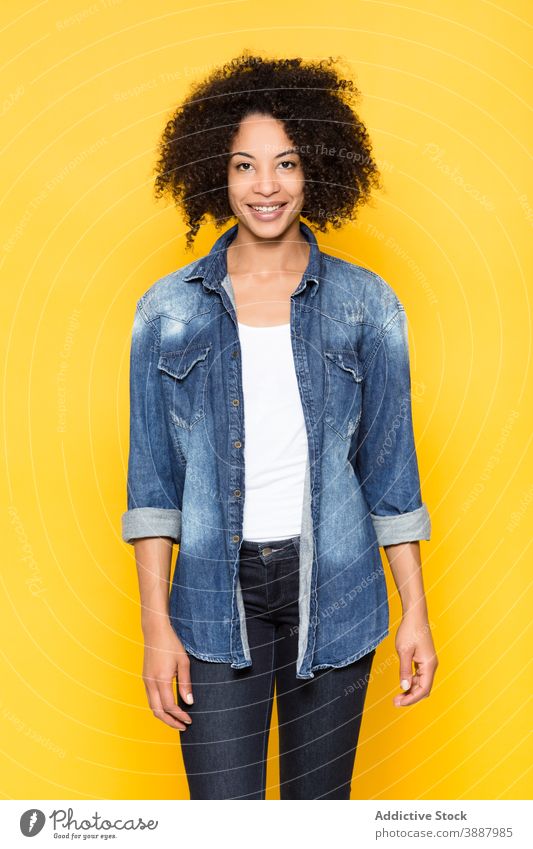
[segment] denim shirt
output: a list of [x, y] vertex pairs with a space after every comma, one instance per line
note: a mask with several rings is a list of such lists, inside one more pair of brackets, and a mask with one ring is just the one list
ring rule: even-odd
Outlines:
[[[312, 230], [300, 219], [300, 230], [311, 246], [308, 265], [290, 300], [291, 344], [307, 434], [308, 445], [299, 551], [299, 607], [297, 679], [311, 679], [316, 669], [345, 666], [374, 649], [389, 634], [389, 606], [379, 546], [430, 538], [430, 516], [422, 500], [412, 421], [410, 370], [406, 314], [396, 294], [382, 278], [369, 270], [321, 251]], [[122, 516], [122, 539], [131, 544], [140, 537], [171, 537], [179, 546], [169, 597], [169, 620], [187, 652], [206, 661], [230, 663], [233, 670], [252, 666], [239, 573], [245, 491], [243, 390], [239, 334], [234, 296], [227, 270], [226, 249], [237, 233], [237, 223], [218, 237], [209, 253], [154, 282], [137, 302], [131, 341], [130, 368], [130, 436], [126, 511]]]

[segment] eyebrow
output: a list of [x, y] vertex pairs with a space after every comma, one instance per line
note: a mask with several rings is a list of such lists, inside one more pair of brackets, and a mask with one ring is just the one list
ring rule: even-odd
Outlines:
[[[276, 155], [274, 158], [278, 158], [285, 155], [292, 153], [298, 153], [297, 148], [290, 148]], [[252, 159], [256, 159], [253, 155], [242, 151], [238, 151], [230, 154], [230, 158], [234, 156], [241, 155]]]

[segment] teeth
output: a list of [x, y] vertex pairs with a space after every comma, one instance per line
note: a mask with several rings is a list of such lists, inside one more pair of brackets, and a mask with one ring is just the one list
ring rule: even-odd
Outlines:
[[252, 209], [253, 208], [258, 211], [263, 212], [267, 212], [274, 211], [280, 208], [281, 204], [278, 204], [274, 206], [258, 206], [252, 205]]

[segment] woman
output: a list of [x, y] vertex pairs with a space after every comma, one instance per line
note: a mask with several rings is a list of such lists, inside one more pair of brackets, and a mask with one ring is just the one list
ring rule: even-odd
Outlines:
[[[280, 744], [280, 798], [285, 799], [349, 799], [356, 748], [369, 677], [376, 647], [389, 633], [387, 590], [378, 547], [384, 546], [404, 608], [396, 639], [403, 693], [393, 700], [399, 706], [408, 706], [429, 695], [437, 662], [429, 627], [421, 573], [419, 539], [430, 539], [430, 519], [421, 495], [412, 423], [406, 316], [393, 288], [369, 270], [321, 251], [303, 215], [320, 230], [343, 225], [379, 182], [366, 129], [352, 107], [358, 89], [334, 69], [333, 61], [267, 60], [244, 53], [197, 86], [168, 122], [160, 147], [156, 194], [169, 191], [186, 215], [189, 246], [207, 214], [220, 226], [233, 218], [238, 221], [218, 238], [209, 253], [155, 282], [138, 301], [132, 336], [130, 381], [131, 417], [127, 509], [122, 522], [122, 538], [134, 546], [139, 578], [145, 651], [143, 676], [152, 713], [179, 731], [191, 799], [265, 799], [267, 748], [275, 686]], [[172, 543], [180, 545], [169, 596]]]

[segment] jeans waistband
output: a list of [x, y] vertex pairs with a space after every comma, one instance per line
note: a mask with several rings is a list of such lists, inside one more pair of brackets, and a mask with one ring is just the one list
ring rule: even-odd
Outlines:
[[263, 549], [270, 549], [273, 551], [278, 551], [292, 547], [295, 547], [298, 552], [300, 548], [300, 534], [292, 537], [279, 539], [273, 539], [261, 542], [243, 539], [241, 545], [241, 551], [245, 551], [249, 553], [260, 554]]

